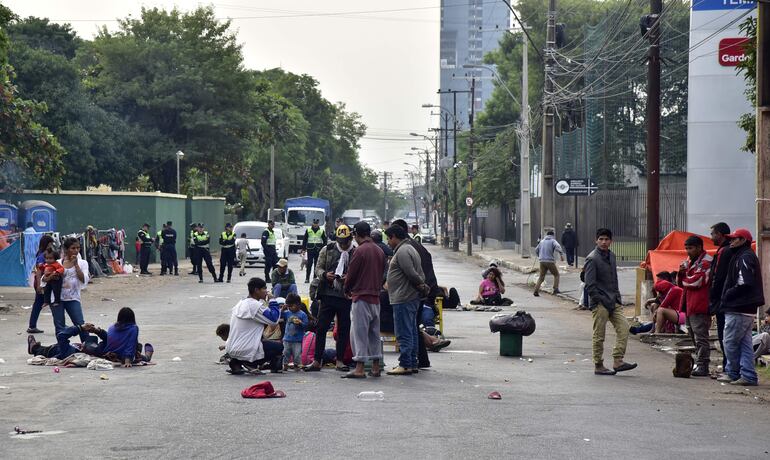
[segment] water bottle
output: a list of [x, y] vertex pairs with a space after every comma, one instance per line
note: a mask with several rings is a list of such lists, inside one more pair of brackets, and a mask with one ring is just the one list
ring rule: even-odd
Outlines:
[[381, 391], [364, 391], [357, 394], [357, 399], [361, 401], [380, 401], [384, 400], [384, 393]]

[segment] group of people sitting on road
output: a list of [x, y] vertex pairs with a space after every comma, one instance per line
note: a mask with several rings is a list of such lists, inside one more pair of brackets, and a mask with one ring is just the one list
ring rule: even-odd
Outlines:
[[[427, 332], [434, 329], [435, 299], [448, 293], [437, 285], [430, 253], [418, 242], [408, 237], [406, 221], [396, 220], [384, 232], [386, 245], [380, 232], [372, 231], [368, 223], [361, 221], [352, 228], [340, 223], [335, 231], [335, 239], [320, 250], [310, 291], [311, 306], [308, 310], [297, 294], [293, 274], [281, 260], [271, 276], [272, 296], [268, 290], [266, 280], [252, 277], [247, 284], [248, 296], [232, 308], [229, 324], [222, 324], [217, 329], [217, 335], [227, 342], [223, 347], [229, 373], [259, 372], [259, 368], [268, 368], [273, 372], [280, 372], [292, 365], [307, 372], [320, 371], [325, 363], [332, 363], [342, 378], [355, 379], [382, 376], [382, 352], [381, 331], [391, 323], [399, 348], [398, 365], [386, 372], [390, 375], [413, 375], [430, 365], [427, 350], [437, 351], [449, 345], [450, 341]], [[326, 335], [334, 322], [336, 349], [326, 350]]]

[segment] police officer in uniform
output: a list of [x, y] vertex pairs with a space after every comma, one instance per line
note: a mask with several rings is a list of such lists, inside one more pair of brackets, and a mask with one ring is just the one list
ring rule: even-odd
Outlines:
[[227, 267], [227, 282], [230, 283], [236, 255], [235, 246], [236, 235], [232, 231], [232, 225], [228, 222], [225, 226], [225, 231], [220, 234], [219, 242], [221, 247], [220, 258], [220, 268], [218, 282], [223, 282], [223, 278], [225, 267]]
[[150, 224], [145, 223], [139, 231], [138, 230], [137, 237], [141, 243], [140, 254], [140, 274], [147, 275], [151, 275], [148, 269], [150, 254], [153, 242], [153, 238], [149, 235]]
[[195, 234], [197, 229], [200, 224], [194, 223], [190, 223], [190, 229], [189, 238], [190, 260], [192, 264], [192, 271], [188, 274], [193, 275], [197, 275], [197, 264], [198, 252], [195, 245]]
[[274, 231], [274, 224], [273, 220], [268, 220], [268, 228], [263, 233], [261, 237], [261, 244], [263, 249], [264, 259], [265, 280], [271, 280], [270, 275], [274, 267], [278, 261], [278, 257], [276, 247], [276, 239]]
[[307, 230], [303, 238], [303, 248], [307, 254], [306, 274], [305, 283], [309, 283], [311, 273], [314, 273], [315, 266], [317, 262], [320, 251], [327, 243], [327, 237], [324, 228], [319, 226], [319, 219], [314, 219], [312, 223], [312, 227]]
[[[168, 270], [169, 276], [172, 272], [172, 266], [174, 271], [174, 275], [179, 275], [178, 270], [178, 262], [176, 250], [176, 246], [177, 232], [173, 229], [171, 221], [167, 221], [161, 235], [162, 240], [161, 251], [161, 259], [165, 261], [165, 266]], [[165, 272], [162, 270], [161, 275]]]
[[214, 282], [217, 282], [216, 272], [212, 262], [210, 251], [210, 237], [208, 232], [204, 229], [203, 224], [199, 224], [194, 236], [195, 249], [197, 253], [196, 262], [197, 262], [196, 271], [199, 277], [199, 283], [203, 283], [203, 275], [202, 270], [203, 262], [205, 261], [208, 270], [212, 275]]

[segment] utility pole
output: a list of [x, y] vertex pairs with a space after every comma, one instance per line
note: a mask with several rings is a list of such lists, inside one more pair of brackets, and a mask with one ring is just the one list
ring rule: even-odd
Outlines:
[[646, 121], [647, 125], [647, 194], [646, 213], [647, 250], [653, 250], [658, 246], [659, 240], [659, 180], [660, 158], [660, 81], [661, 77], [660, 58], [660, 30], [659, 21], [662, 10], [662, 0], [650, 0], [650, 5], [652, 25], [648, 33], [650, 44], [648, 52], [648, 93]]
[[383, 221], [387, 221], [388, 219], [389, 204], [388, 201], [388, 178], [389, 172], [385, 171], [383, 174], [383, 188], [384, 206]]
[[275, 152], [274, 145], [271, 145], [270, 158], [270, 210], [268, 213], [270, 219], [272, 219], [272, 214], [275, 207], [275, 178], [274, 174], [275, 170]]
[[426, 206], [425, 223], [430, 225], [431, 207], [430, 179], [430, 156], [428, 151], [426, 151], [426, 169], [425, 182], [426, 186], [425, 190], [426, 196]]
[[556, 9], [556, 0], [549, 0], [549, 6], [547, 20], [545, 59], [544, 73], [545, 77], [544, 86], [543, 129], [542, 179], [541, 196], [541, 214], [540, 231], [554, 227], [554, 178], [553, 174], [554, 158], [554, 114], [553, 97], [554, 87], [551, 74], [553, 70], [554, 62]]
[[529, 124], [528, 83], [528, 43], [526, 34], [522, 34], [523, 43], [522, 54], [523, 58], [522, 67], [522, 80], [521, 103], [522, 107], [521, 122], [523, 132], [521, 145], [520, 178], [520, 196], [521, 220], [520, 224], [521, 234], [521, 256], [529, 259], [531, 250], [531, 227], [530, 196], [529, 145], [530, 143], [529, 134]]
[[763, 2], [757, 2], [758, 13], [757, 20], [756, 75], [757, 97], [756, 139], [757, 181], [757, 251], [760, 261], [760, 266], [766, 267], [762, 272], [764, 292], [770, 292], [770, 271], [767, 267], [770, 260], [770, 4]]
[[471, 83], [471, 108], [469, 120], [470, 133], [469, 138], [469, 150], [467, 170], [468, 172], [468, 200], [466, 201], [467, 207], [467, 230], [466, 234], [467, 246], [467, 255], [472, 256], [473, 233], [472, 224], [472, 202], [473, 190], [472, 183], [474, 171], [473, 172], [474, 154], [474, 135], [473, 131], [475, 108], [475, 78], [472, 78]]
[[[444, 213], [442, 225], [442, 245], [445, 249], [449, 247], [448, 228], [449, 197], [448, 188], [448, 177], [445, 170], [444, 174], [442, 175], [444, 199]], [[448, 129], [448, 114], [444, 114], [444, 158], [448, 158], [448, 136], [449, 138]]]
[[470, 93], [470, 91], [440, 90], [439, 89], [438, 94], [446, 94], [451, 93], [453, 96], [453, 177], [453, 189], [452, 193], [453, 199], [453, 236], [452, 247], [453, 251], [458, 252], [459, 250], [459, 217], [457, 177], [457, 134], [458, 130], [457, 109], [457, 94], [464, 93]]

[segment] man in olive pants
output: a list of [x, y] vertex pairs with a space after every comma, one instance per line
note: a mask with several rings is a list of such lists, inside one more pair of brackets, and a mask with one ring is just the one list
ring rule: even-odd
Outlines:
[[534, 290], [534, 296], [539, 296], [539, 291], [547, 273], [549, 272], [554, 276], [553, 289], [553, 294], [559, 294], [559, 273], [555, 258], [556, 253], [559, 252], [562, 262], [564, 259], [564, 252], [562, 248], [555, 238], [553, 230], [548, 230], [544, 239], [540, 241], [535, 250], [539, 261], [539, 277]]
[[[622, 301], [618, 286], [617, 267], [615, 256], [609, 248], [612, 242], [612, 233], [609, 229], [599, 228], [596, 234], [596, 248], [586, 257], [585, 266], [585, 283], [589, 298], [589, 305], [592, 312], [593, 322], [593, 358], [596, 375], [614, 375], [618, 372], [630, 370], [637, 367], [637, 363], [627, 363], [623, 361], [627, 346], [629, 326], [620, 305]], [[607, 321], [613, 325], [616, 335], [616, 343], [613, 349], [613, 369], [609, 369], [604, 366], [603, 357], [605, 335]]]

